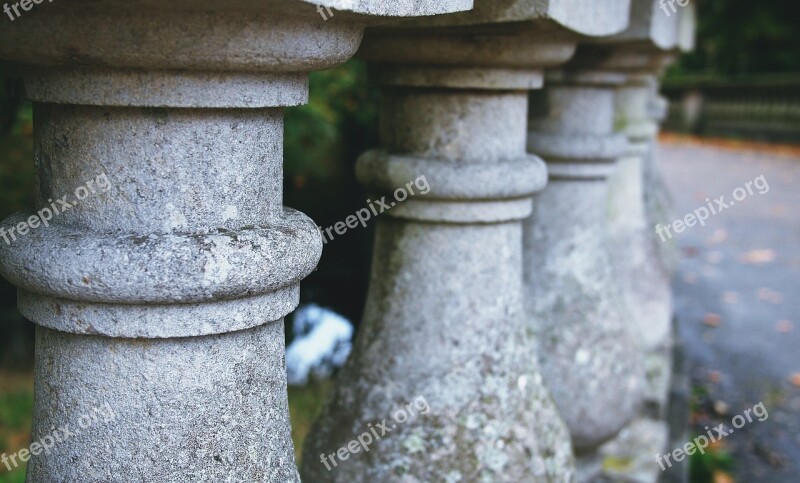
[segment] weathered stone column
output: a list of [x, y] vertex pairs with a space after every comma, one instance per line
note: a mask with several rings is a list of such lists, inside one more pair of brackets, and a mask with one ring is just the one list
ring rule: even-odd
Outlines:
[[603, 477], [604, 481], [657, 481], [660, 472], [653, 455], [667, 450], [668, 429], [664, 421], [672, 367], [672, 311], [668, 264], [664, 262], [669, 251], [667, 247], [658, 247], [653, 242], [652, 226], [648, 221], [646, 196], [654, 197], [653, 186], [645, 183], [650, 169], [652, 142], [657, 132], [657, 126], [652, 119], [652, 81], [673, 55], [681, 33], [680, 20], [683, 14], [666, 17], [655, 0], [634, 0], [631, 13], [631, 24], [626, 31], [610, 38], [588, 41], [580, 46], [573, 63], [591, 65], [595, 70], [626, 79], [615, 95], [615, 131], [624, 134], [628, 141], [628, 150], [619, 158], [617, 167], [610, 179], [611, 190], [608, 206], [608, 220], [611, 261], [622, 290], [624, 305], [633, 315], [629, 329], [633, 331], [638, 350], [644, 351], [646, 375], [643, 412], [616, 437], [599, 448], [593, 464], [590, 459], [581, 460], [581, 478], [587, 482]]
[[670, 379], [671, 365], [672, 299], [669, 275], [662, 264], [657, 247], [653, 244], [646, 212], [644, 185], [645, 177], [644, 168], [651, 151], [651, 141], [657, 132], [657, 125], [648, 117], [648, 105], [650, 98], [648, 78], [640, 76], [630, 76], [627, 83], [617, 93], [617, 128], [629, 138], [629, 150], [619, 160], [617, 169], [612, 179], [608, 214], [609, 232], [612, 245], [612, 261], [617, 271], [625, 299], [632, 312], [639, 336], [638, 340], [643, 345], [648, 356], [647, 366], [648, 384], [645, 398], [650, 415], [659, 420], [664, 414]]
[[[619, 112], [619, 124], [633, 136], [639, 138], [633, 142], [641, 145], [639, 149], [644, 150], [644, 143], [648, 145], [646, 153], [642, 153], [643, 190], [647, 237], [655, 248], [655, 258], [660, 272], [669, 279], [678, 261], [674, 240], [661, 240], [654, 230], [655, 225], [671, 219], [671, 200], [654, 155], [658, 126], [666, 114], [666, 100], [658, 95], [659, 77], [679, 53], [691, 50], [694, 45], [695, 13], [693, 1], [668, 16], [658, 0], [635, 0], [632, 6], [632, 24], [625, 32], [603, 41], [616, 47], [617, 53], [612, 55], [608, 50], [593, 51], [593, 55], [603, 58], [608, 56], [617, 57], [616, 61], [609, 61], [618, 72], [630, 73], [630, 88], [622, 91], [618, 100]], [[625, 210], [631, 210], [626, 200], [612, 198], [612, 213], [617, 212], [622, 214], [610, 220], [612, 226], [625, 216], [632, 218], [640, 215], [631, 213], [624, 215]], [[628, 183], [632, 178], [625, 176], [625, 170], [620, 170], [616, 177], [618, 186]]]
[[[623, 29], [627, 2], [606, 1], [567, 12], [563, 2], [514, 1], [512, 6], [477, 1], [475, 12], [367, 34], [360, 54], [372, 62], [383, 91], [381, 123], [382, 150], [366, 153], [358, 162], [358, 178], [378, 196], [387, 195], [419, 176], [427, 177], [431, 192], [400, 204], [378, 221], [371, 285], [362, 327], [351, 358], [339, 376], [332, 398], [308, 440], [302, 474], [312, 481], [572, 481], [573, 475], [570, 439], [543, 383], [523, 307], [521, 221], [531, 213], [531, 196], [545, 185], [547, 174], [541, 159], [526, 152], [527, 90], [541, 86], [543, 68], [563, 63], [572, 55], [575, 41], [558, 23], [593, 34], [584, 19], [592, 12], [591, 28]], [[404, 423], [391, 425], [391, 432], [372, 442], [368, 453], [353, 454], [330, 469], [322, 461], [382, 419], [391, 422], [394, 411], [418, 397], [424, 397], [431, 411]]]
[[[367, 18], [344, 13], [324, 24], [313, 5], [297, 1], [191, 2], [183, 0], [153, 7], [150, 1], [42, 3], [22, 18], [0, 25], [0, 57], [22, 64], [24, 94], [34, 102], [38, 221], [28, 215], [12, 217], [1, 226], [18, 234], [11, 245], [0, 243], [0, 273], [19, 287], [19, 310], [37, 325], [34, 441], [49, 437], [67, 424], [77, 431], [30, 459], [27, 481], [298, 481], [288, 416], [282, 318], [297, 306], [299, 283], [316, 265], [322, 245], [317, 227], [306, 216], [282, 206], [283, 107], [304, 103], [307, 96], [307, 71], [332, 67], [355, 53]], [[357, 12], [405, 15], [435, 13], [470, 3], [460, 0], [389, 6], [377, 1], [358, 2]], [[106, 406], [114, 415], [85, 429], [81, 422]]]
[[545, 378], [570, 429], [580, 465], [593, 459], [593, 453], [599, 445], [611, 438], [637, 414], [642, 398], [644, 379], [642, 349], [635, 341], [631, 333], [632, 317], [621, 295], [609, 257], [606, 212], [609, 176], [617, 159], [628, 147], [624, 136], [614, 133], [614, 90], [625, 80], [624, 76], [592, 70], [591, 64], [572, 61], [565, 69], [549, 73], [545, 91], [531, 93], [528, 150], [542, 155], [549, 165], [550, 181], [546, 189], [535, 198], [533, 216], [526, 221], [524, 233], [525, 259], [525, 285], [531, 326], [536, 330]]
[[616, 128], [628, 137], [631, 149], [621, 160], [612, 180], [611, 197], [609, 201], [609, 227], [612, 245], [612, 259], [622, 284], [625, 297], [634, 314], [640, 338], [648, 355], [647, 371], [648, 383], [646, 398], [649, 415], [657, 420], [665, 417], [671, 370], [672, 336], [672, 309], [670, 257], [673, 245], [655, 235], [653, 213], [648, 212], [648, 207], [657, 209], [663, 223], [668, 214], [666, 190], [659, 178], [653, 152], [659, 126], [653, 116], [658, 114], [654, 101], [658, 76], [675, 57], [679, 47], [686, 43], [682, 38], [686, 18], [691, 18], [691, 5], [670, 16], [665, 15], [657, 0], [640, 0], [633, 3], [631, 27], [601, 47], [587, 46], [579, 55], [598, 59], [609, 70], [627, 75], [627, 82], [618, 92], [616, 102]]

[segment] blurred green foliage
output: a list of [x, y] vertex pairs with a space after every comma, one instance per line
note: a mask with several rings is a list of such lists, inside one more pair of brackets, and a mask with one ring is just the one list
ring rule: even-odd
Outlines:
[[343, 158], [352, 155], [354, 143], [363, 146], [365, 141], [374, 141], [374, 131], [371, 127], [377, 118], [377, 91], [368, 81], [365, 63], [354, 60], [337, 69], [312, 73], [310, 77], [310, 103], [300, 107], [287, 109], [285, 123], [285, 164], [288, 177], [304, 176], [314, 179], [327, 179], [353, 175], [342, 168], [350, 164]]
[[701, 74], [724, 77], [750, 76], [756, 74], [800, 73], [800, 2], [783, 0], [695, 0], [697, 7], [697, 43], [694, 52], [684, 55], [670, 71], [670, 77]]
[[[21, 211], [32, 206], [34, 189], [34, 169], [32, 159], [32, 116], [30, 104], [22, 104], [9, 96], [8, 83], [0, 81], [0, 132], [0, 220], [15, 212]], [[7, 283], [0, 278], [0, 317], [9, 312], [16, 302], [16, 291]], [[4, 330], [8, 340], [12, 331], [4, 325], [11, 321], [0, 319], [0, 330]], [[0, 352], [0, 363], [4, 360], [9, 350], [5, 354]], [[0, 77], [5, 74], [3, 66], [0, 66]], [[3, 351], [3, 343], [0, 339], [0, 351]]]
[[25, 104], [19, 109], [15, 121], [7, 126], [5, 135], [0, 136], [0, 220], [13, 213], [33, 206], [34, 178], [34, 171], [32, 159], [32, 118], [30, 104]]
[[730, 475], [734, 473], [735, 465], [732, 455], [725, 448], [710, 449], [703, 453], [697, 452], [693, 453], [690, 457], [690, 481], [693, 483], [715, 483], [717, 475], [722, 474]]
[[[310, 104], [286, 110], [285, 129], [285, 204], [308, 215], [322, 228], [329, 227], [366, 206], [367, 195], [357, 181], [354, 174], [356, 160], [361, 153], [377, 145], [377, 116], [379, 95], [376, 87], [368, 78], [366, 64], [357, 60], [352, 60], [338, 69], [310, 74]], [[302, 298], [333, 309], [352, 321], [359, 321], [364, 302], [370, 258], [371, 230], [371, 228], [351, 230], [326, 244], [318, 269], [303, 282]]]

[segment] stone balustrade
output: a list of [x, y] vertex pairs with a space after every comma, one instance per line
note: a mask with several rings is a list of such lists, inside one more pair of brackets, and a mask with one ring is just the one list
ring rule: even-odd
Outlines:
[[[633, 334], [645, 356], [646, 385], [641, 416], [616, 438], [598, 451], [601, 456], [598, 462], [605, 478], [632, 478], [638, 481], [653, 481], [659, 477], [660, 468], [652, 464], [652, 454], [661, 453], [669, 443], [669, 428], [666, 421], [674, 350], [670, 280], [672, 272], [672, 245], [665, 243], [655, 235], [654, 225], [669, 216], [668, 198], [653, 155], [658, 122], [664, 108], [656, 96], [658, 78], [680, 50], [691, 46], [686, 34], [692, 32], [693, 8], [689, 5], [675, 15], [665, 16], [657, 0], [633, 1], [630, 26], [621, 34], [582, 45], [572, 62], [587, 64], [600, 71], [624, 77], [625, 81], [616, 89], [614, 129], [628, 139], [628, 149], [617, 161], [617, 167], [610, 180], [611, 188], [607, 208], [611, 259], [614, 272], [622, 289], [623, 302], [632, 315]], [[593, 473], [589, 472], [585, 479], [591, 481]]]
[[[626, 150], [626, 138], [614, 131], [614, 92], [624, 81], [624, 76], [591, 70], [580, 62], [571, 61], [566, 67], [548, 76], [546, 90], [531, 95], [528, 147], [548, 160], [550, 183], [535, 201], [535, 212], [525, 223], [525, 278], [530, 318], [539, 342], [539, 356], [545, 369], [546, 379], [570, 428], [582, 475], [595, 464], [597, 447], [617, 434], [637, 413], [641, 404], [645, 378], [643, 350], [635, 341], [631, 328], [635, 321], [623, 299], [618, 278], [612, 269], [606, 215], [608, 180], [617, 160]], [[591, 481], [581, 475], [581, 481]]]
[[478, 1], [472, 12], [368, 31], [360, 55], [371, 63], [383, 91], [380, 150], [365, 154], [359, 161], [359, 176], [368, 188], [384, 195], [419, 175], [427, 175], [432, 188], [424, 200], [415, 199], [379, 222], [368, 302], [353, 355], [338, 380], [334, 394], [306, 445], [306, 453], [316, 455], [343, 445], [355, 428], [364, 427], [397, 407], [410, 395], [424, 395], [434, 412], [398, 427], [392, 438], [379, 441], [370, 454], [330, 473], [314, 457], [304, 461], [303, 476], [314, 481], [351, 481], [361, 475], [379, 482], [401, 474], [415, 481], [513, 480], [570, 481], [569, 439], [544, 386], [522, 290], [522, 221], [532, 213], [531, 196], [545, 186], [547, 170], [539, 158], [526, 152], [527, 91], [541, 86], [544, 70], [570, 60], [579, 36], [617, 33], [626, 27], [624, 16], [614, 14], [628, 8], [628, 2], [603, 1], [564, 13], [565, 2], [550, 1], [543, 13], [534, 2], [519, 1], [500, 7], [495, 2]]
[[[668, 268], [647, 230], [662, 199], [648, 194], [657, 177], [650, 157], [658, 120], [657, 77], [691, 30], [691, 12], [667, 17], [653, 0], [423, 0], [394, 2], [329, 0], [195, 1], [104, 0], [53, 3], [0, 25], [0, 59], [18, 64], [23, 95], [34, 102], [38, 214], [102, 175], [107, 184], [27, 234], [21, 228], [33, 214], [14, 216], [0, 225], [21, 235], [11, 245], [0, 244], [0, 274], [19, 287], [19, 310], [37, 326], [34, 441], [106, 404], [114, 417], [30, 459], [27, 481], [299, 481], [538, 481], [657, 481], [652, 455], [666, 445], [664, 423], [671, 343]], [[321, 236], [307, 216], [282, 206], [283, 109], [307, 101], [307, 73], [342, 64], [358, 51], [381, 89], [380, 147], [359, 157], [356, 176], [373, 196], [388, 198], [424, 176], [430, 191], [401, 201], [377, 220], [368, 299], [354, 349], [306, 443], [300, 474], [296, 469], [287, 402], [283, 318], [297, 307], [300, 282], [315, 268], [322, 250]], [[368, 452], [349, 448], [367, 430], [373, 435]], [[429, 410], [413, 414], [410, 403], [421, 399]], [[394, 416], [404, 407], [412, 413], [402, 421]], [[606, 463], [632, 460], [630, 469]]]
[[[110, 0], [99, 2], [57, 2], [0, 27], [0, 57], [22, 65], [24, 94], [34, 102], [38, 211], [100, 174], [106, 175], [111, 188], [81, 202], [10, 246], [0, 245], [1, 274], [19, 287], [20, 312], [37, 325], [34, 441], [106, 404], [116, 417], [72, 437], [30, 460], [27, 481], [298, 481], [287, 403], [283, 319], [298, 304], [299, 282], [316, 267], [323, 244], [316, 225], [302, 214], [282, 207], [283, 107], [301, 104], [307, 99], [307, 73], [341, 64], [357, 51], [364, 27], [377, 15], [410, 16], [470, 9], [471, 0], [400, 2], [363, 1], [351, 6], [328, 0], [320, 3], [343, 11], [322, 28], [315, 6], [301, 1], [176, 1], [165, 5], [147, 1]], [[3, 224], [10, 229], [25, 218], [12, 218]]]

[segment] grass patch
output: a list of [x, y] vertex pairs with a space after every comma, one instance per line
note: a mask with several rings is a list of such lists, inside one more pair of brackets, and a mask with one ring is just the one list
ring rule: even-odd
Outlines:
[[715, 483], [719, 481], [733, 481], [722, 479], [724, 475], [728, 477], [734, 472], [734, 460], [731, 454], [722, 447], [716, 447], [710, 446], [705, 454], [697, 452], [690, 456], [690, 481], [693, 483]]
[[[33, 408], [33, 374], [0, 371], [0, 454], [13, 454], [30, 445], [30, 436]], [[25, 477], [26, 465], [23, 464], [9, 472], [4, 464], [0, 464], [0, 483], [24, 483]]]
[[304, 441], [311, 429], [312, 424], [320, 413], [332, 385], [330, 380], [323, 381], [313, 381], [305, 386], [289, 386], [289, 402], [292, 426], [292, 433], [295, 449], [296, 458], [299, 466], [302, 458], [302, 450]]

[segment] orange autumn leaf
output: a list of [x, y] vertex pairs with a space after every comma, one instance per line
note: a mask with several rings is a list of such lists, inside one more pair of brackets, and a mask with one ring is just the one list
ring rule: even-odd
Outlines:
[[708, 326], [713, 327], [717, 327], [721, 324], [722, 320], [721, 316], [719, 314], [711, 313], [707, 313], [704, 318], [703, 323]]
[[735, 481], [731, 475], [727, 473], [720, 471], [715, 471], [713, 474], [713, 483], [735, 483]]
[[727, 446], [724, 440], [718, 440], [711, 442], [709, 445], [709, 450], [712, 452], [718, 452], [725, 449]]

